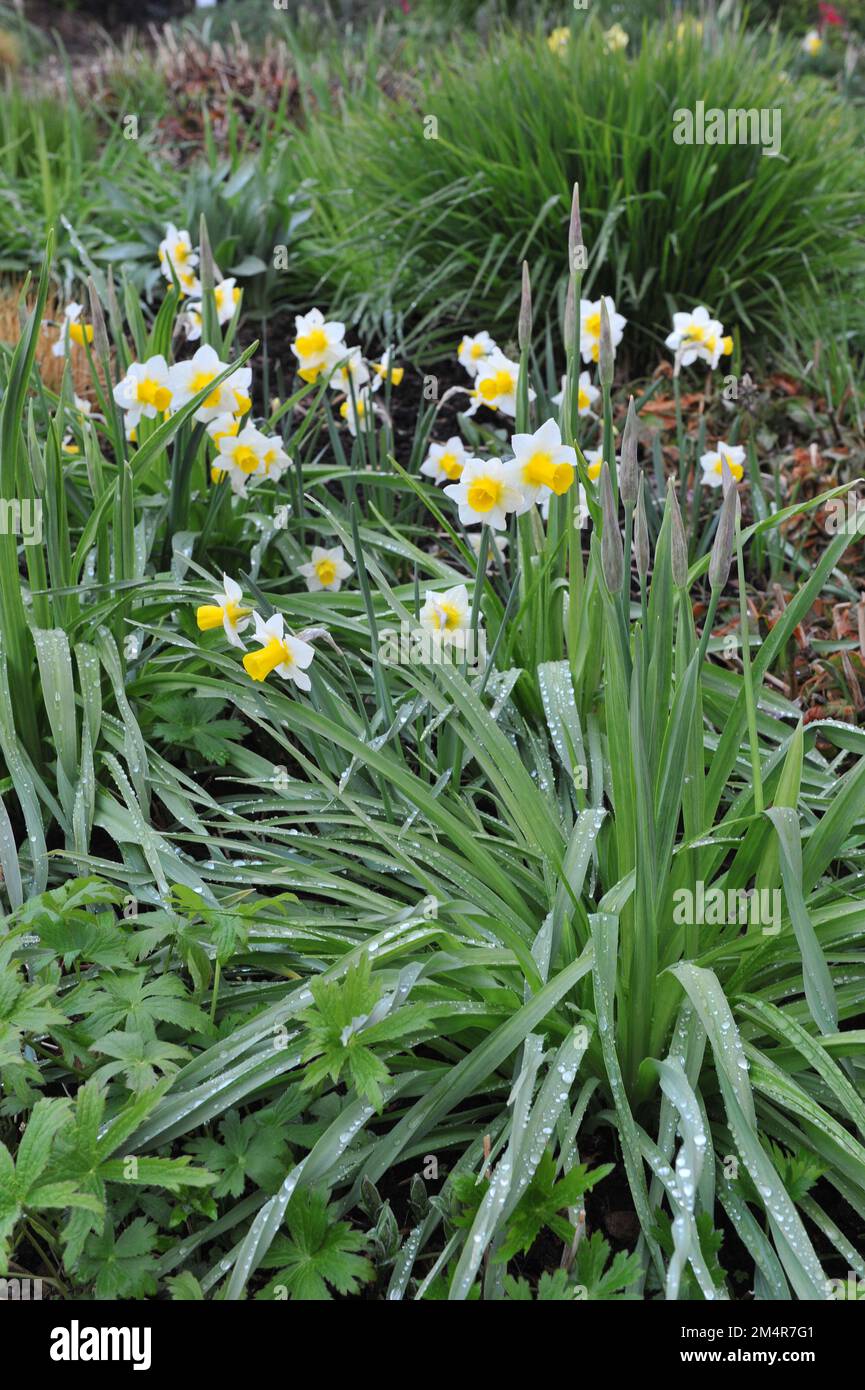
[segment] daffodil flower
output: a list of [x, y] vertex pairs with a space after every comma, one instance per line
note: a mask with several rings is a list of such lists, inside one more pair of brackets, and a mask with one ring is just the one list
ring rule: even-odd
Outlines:
[[264, 437], [264, 450], [261, 460], [260, 475], [274, 481], [278, 481], [284, 471], [291, 466], [292, 460], [285, 452], [282, 438], [277, 435]]
[[440, 634], [444, 641], [452, 641], [456, 633], [464, 631], [469, 627], [470, 616], [468, 591], [464, 583], [441, 593], [427, 591], [424, 604], [419, 613], [419, 621], [422, 627]]
[[299, 638], [284, 634], [284, 619], [282, 613], [275, 613], [266, 623], [256, 611], [253, 615], [255, 626], [254, 639], [262, 646], [260, 651], [246, 654], [243, 659], [243, 666], [252, 680], [262, 682], [274, 671], [285, 679], [292, 680], [300, 690], [307, 691], [311, 689], [311, 681], [306, 672], [315, 654], [314, 648]]
[[824, 41], [818, 30], [812, 29], [805, 34], [802, 43], [802, 48], [809, 56], [814, 57], [819, 53], [823, 46]]
[[232, 646], [245, 650], [245, 646], [239, 635], [248, 626], [252, 610], [242, 606], [242, 589], [236, 581], [223, 574], [223, 591], [213, 596], [212, 604], [199, 606], [196, 613], [197, 627], [204, 632], [222, 626], [227, 639]]
[[353, 572], [352, 567], [345, 561], [343, 547], [335, 547], [330, 550], [316, 545], [312, 550], [310, 562], [299, 566], [298, 571], [305, 579], [309, 592], [316, 592], [324, 590], [331, 592], [338, 592], [342, 584]]
[[347, 424], [352, 437], [356, 437], [360, 428], [366, 429], [372, 412], [371, 396], [368, 387], [354, 397], [350, 397], [340, 405], [339, 413], [341, 417]]
[[232, 319], [236, 307], [240, 300], [241, 290], [237, 287], [235, 278], [229, 278], [214, 287], [214, 294], [219, 325], [224, 325]]
[[533, 434], [514, 434], [510, 441], [515, 456], [504, 464], [504, 475], [508, 483], [521, 492], [522, 501], [517, 513], [527, 511], [545, 490], [561, 496], [572, 486], [576, 475], [576, 451], [562, 443], [559, 425], [554, 419], [549, 419]]
[[596, 483], [602, 470], [603, 462], [603, 452], [601, 448], [584, 451], [584, 457], [586, 461], [588, 475], [591, 482]]
[[179, 230], [170, 222], [166, 227], [164, 239], [160, 242], [158, 253], [161, 270], [167, 281], [172, 281], [172, 267], [181, 283], [184, 277], [189, 278], [193, 269], [198, 263], [198, 255], [193, 251], [189, 231]]
[[356, 395], [370, 381], [370, 370], [362, 356], [360, 348], [356, 346], [346, 350], [347, 356], [333, 372], [329, 380], [328, 384], [331, 389], [349, 394], [353, 385]]
[[624, 50], [627, 46], [629, 42], [629, 35], [617, 21], [603, 34], [604, 44], [604, 51], [610, 53]]
[[[519, 365], [505, 357], [500, 351], [496, 350], [491, 356], [485, 359], [476, 377], [474, 390], [471, 392], [472, 404], [465, 413], [469, 416], [475, 414], [482, 404], [512, 417], [516, 416], [516, 395], [519, 371]], [[535, 399], [535, 394], [530, 388], [529, 393], [529, 400]]]
[[[593, 406], [600, 396], [600, 390], [592, 384], [589, 372], [585, 371], [580, 374], [578, 384], [578, 414], [582, 417], [595, 417]], [[551, 398], [551, 404], [558, 406], [562, 406], [567, 378], [561, 377], [561, 391]]]
[[[594, 301], [580, 300], [580, 350], [584, 362], [598, 362], [601, 326], [601, 300]], [[610, 322], [612, 347], [615, 349], [622, 340], [623, 332], [627, 319], [616, 311], [614, 302], [611, 296], [604, 296]]]
[[517, 511], [522, 507], [523, 499], [521, 491], [507, 479], [502, 461], [496, 458], [485, 461], [470, 457], [466, 462], [459, 482], [445, 487], [443, 492], [458, 504], [460, 522], [465, 526], [486, 522], [495, 530], [506, 529], [508, 513]]
[[308, 382], [315, 382], [322, 372], [328, 373], [347, 352], [344, 342], [345, 324], [334, 321], [325, 321], [323, 314], [316, 307], [305, 315], [296, 316], [296, 337], [290, 348], [298, 362], [300, 378]]
[[402, 382], [404, 375], [404, 367], [391, 365], [391, 349], [387, 348], [383, 353], [379, 362], [371, 364], [374, 375], [372, 381], [371, 390], [376, 391], [382, 385], [389, 380], [393, 386], [398, 387]]
[[[573, 524], [576, 529], [582, 529], [590, 518], [590, 512], [588, 506], [585, 490], [581, 482], [578, 486], [578, 497], [573, 516]], [[544, 521], [548, 521], [552, 493], [546, 492], [539, 501], [539, 510]]]
[[221, 434], [217, 444], [218, 456], [214, 463], [215, 468], [229, 473], [233, 491], [238, 495], [245, 496], [247, 482], [262, 470], [264, 457], [270, 443], [263, 433], [250, 424], [235, 434]]
[[142, 417], [152, 419], [164, 414], [174, 403], [170, 380], [170, 370], [164, 357], [159, 353], [142, 363], [135, 362], [131, 363], [124, 378], [115, 386], [113, 394], [115, 402], [124, 410], [127, 430], [136, 427]]
[[69, 351], [71, 342], [80, 346], [93, 341], [93, 326], [81, 321], [83, 306], [75, 302], [71, 302], [65, 306], [63, 323], [60, 328], [60, 335], [58, 339], [52, 346], [52, 355], [59, 357], [66, 355]]
[[718, 441], [716, 450], [707, 452], [702, 455], [700, 461], [703, 471], [702, 484], [714, 488], [721, 487], [723, 482], [723, 462], [725, 458], [735, 483], [741, 481], [744, 474], [745, 449], [741, 446], [730, 445], [723, 441]]
[[698, 359], [706, 361], [712, 369], [716, 367], [722, 355], [729, 355], [733, 349], [732, 337], [724, 335], [723, 325], [710, 317], [708, 309], [704, 306], [697, 306], [689, 313], [673, 313], [673, 331], [666, 337], [665, 344], [677, 357], [682, 366], [687, 366]]
[[571, 37], [571, 29], [567, 26], [560, 26], [553, 29], [547, 38], [547, 45], [551, 52], [559, 56], [563, 56], [566, 52], [569, 46]]
[[[174, 364], [169, 372], [168, 385], [173, 395], [172, 408], [178, 409], [207, 387], [226, 367], [212, 347], [206, 345], [199, 348], [192, 358]], [[208, 394], [194, 415], [196, 420], [206, 424], [225, 414], [244, 414], [250, 407], [250, 399], [247, 393], [251, 382], [251, 368], [245, 367], [238, 369]]]
[[426, 457], [420, 468], [422, 474], [433, 479], [435, 483], [458, 482], [461, 477], [467, 456], [462, 440], [457, 436], [453, 436], [443, 444], [431, 444]]
[[498, 351], [497, 345], [487, 331], [482, 331], [474, 335], [464, 336], [458, 346], [457, 356], [460, 363], [472, 378], [476, 377], [486, 361]]
[[[491, 545], [490, 549], [494, 548], [497, 552], [500, 558], [505, 558], [509, 542], [507, 536], [490, 536]], [[472, 550], [476, 556], [480, 556], [481, 543], [482, 539], [482, 532], [469, 532], [466, 537]]]

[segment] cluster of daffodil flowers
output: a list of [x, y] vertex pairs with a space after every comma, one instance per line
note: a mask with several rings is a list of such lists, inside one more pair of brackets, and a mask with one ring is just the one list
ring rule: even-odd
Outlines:
[[[164, 276], [169, 283], [177, 282], [182, 294], [190, 299], [185, 308], [187, 341], [196, 341], [200, 339], [202, 330], [202, 311], [200, 299], [202, 288], [196, 272], [200, 257], [192, 246], [189, 231], [179, 230], [172, 224], [167, 224], [165, 236], [159, 246], [160, 267]], [[221, 326], [230, 322], [240, 301], [241, 293], [234, 278], [228, 278], [213, 287], [218, 321]]]
[[[673, 317], [673, 328], [664, 343], [675, 355], [674, 375], [677, 379], [680, 369], [699, 361], [705, 362], [711, 371], [717, 368], [722, 356], [731, 356], [734, 346], [732, 336], [725, 334], [723, 324], [710, 316], [709, 310], [704, 306], [696, 306], [689, 312], [674, 312]], [[742, 447], [719, 440], [716, 449], [703, 453], [700, 462], [703, 472], [702, 483], [713, 488], [721, 488], [723, 479], [723, 465], [725, 460], [735, 483], [743, 479], [745, 452]]]
[[[551, 496], [565, 494], [576, 478], [576, 451], [563, 444], [558, 424], [550, 419], [533, 434], [517, 433], [510, 439], [514, 458], [481, 460], [467, 453], [461, 439], [454, 435], [444, 443], [431, 443], [420, 472], [440, 484], [458, 505], [461, 524], [469, 527], [487, 523], [495, 530], [505, 529], [509, 512], [521, 515], [537, 503], [543, 517], [547, 517]], [[486, 330], [462, 337], [456, 355], [474, 384], [466, 390], [471, 402], [465, 414], [472, 417], [483, 405], [508, 417], [516, 417], [519, 364], [506, 356]], [[600, 350], [602, 301], [580, 300], [580, 354], [584, 363], [598, 364]], [[580, 417], [595, 418], [595, 406], [601, 394], [587, 369], [578, 375], [577, 408]], [[627, 320], [617, 312], [612, 297], [602, 299], [607, 314], [612, 351], [620, 344]], [[596, 483], [601, 469], [601, 449], [586, 451], [589, 479]], [[588, 516], [583, 485], [579, 486], [579, 519]], [[561, 407], [566, 384], [563, 378], [561, 391], [551, 401]], [[536, 393], [529, 388], [528, 401], [536, 400]]]
[[205, 632], [221, 627], [229, 643], [234, 647], [246, 651], [242, 635], [253, 624], [253, 637], [261, 649], [244, 654], [243, 667], [252, 680], [262, 682], [273, 672], [295, 684], [301, 691], [311, 690], [311, 682], [307, 672], [315, 654], [313, 646], [300, 635], [286, 633], [283, 614], [276, 612], [266, 620], [251, 606], [245, 606], [241, 586], [227, 575], [223, 575], [223, 591], [212, 596], [212, 603], [197, 607], [196, 617], [198, 628]]
[[372, 397], [386, 382], [397, 387], [403, 379], [404, 368], [392, 364], [392, 350], [388, 348], [377, 362], [367, 359], [358, 345], [350, 348], [345, 343], [345, 325], [341, 322], [327, 320], [317, 307], [296, 318], [296, 334], [290, 349], [298, 362], [298, 376], [307, 383], [314, 383], [326, 376], [329, 389], [345, 395], [338, 412], [355, 438], [359, 429], [367, 429], [376, 408]]

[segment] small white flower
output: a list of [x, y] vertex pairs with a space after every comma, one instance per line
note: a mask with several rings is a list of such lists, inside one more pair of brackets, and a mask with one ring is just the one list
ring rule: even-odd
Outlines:
[[435, 483], [459, 482], [467, 457], [462, 440], [457, 436], [452, 436], [443, 444], [430, 444], [426, 458], [419, 469], [422, 474], [433, 479]]
[[369, 421], [373, 413], [372, 397], [369, 388], [364, 388], [354, 398], [350, 397], [341, 404], [339, 411], [340, 416], [347, 424], [352, 437], [356, 437], [359, 429], [369, 429]]
[[250, 424], [235, 434], [226, 433], [221, 435], [217, 443], [218, 455], [214, 465], [216, 471], [228, 471], [233, 491], [238, 495], [245, 496], [248, 481], [262, 471], [263, 461], [269, 442], [262, 432]]
[[356, 346], [350, 349], [346, 349], [346, 354], [338, 367], [334, 369], [328, 383], [330, 389], [350, 394], [353, 385], [356, 396], [370, 380], [370, 373], [368, 365], [363, 358], [360, 347]]
[[345, 324], [335, 321], [325, 321], [323, 314], [315, 307], [305, 315], [296, 316], [296, 335], [291, 349], [298, 362], [299, 376], [307, 382], [315, 382], [322, 372], [329, 373], [338, 361], [348, 353], [344, 342]]
[[[516, 395], [519, 371], [519, 365], [505, 357], [497, 348], [491, 356], [485, 359], [476, 377], [474, 389], [471, 393], [473, 403], [465, 413], [472, 416], [483, 404], [499, 411], [514, 418], [516, 414]], [[529, 389], [529, 399], [534, 400], [535, 392]]]
[[689, 313], [673, 313], [673, 331], [666, 337], [665, 344], [677, 357], [682, 366], [687, 366], [699, 359], [705, 361], [713, 369], [717, 366], [721, 356], [730, 354], [733, 349], [732, 338], [724, 336], [723, 325], [710, 317], [708, 309], [704, 306], [697, 306]]
[[[582, 417], [595, 417], [596, 412], [592, 408], [600, 396], [600, 390], [592, 384], [589, 372], [585, 371], [580, 374], [578, 384], [578, 414]], [[561, 379], [561, 389], [555, 396], [551, 397], [551, 403], [560, 407], [563, 403], [567, 380], [565, 375]]]
[[298, 572], [305, 578], [308, 590], [314, 592], [325, 590], [338, 593], [342, 584], [353, 572], [352, 567], [345, 561], [343, 547], [335, 547], [330, 550], [316, 545], [312, 550], [310, 562], [299, 566]]
[[166, 280], [172, 281], [172, 268], [180, 281], [193, 279], [192, 270], [198, 263], [198, 255], [193, 251], [189, 231], [179, 230], [170, 222], [166, 228], [165, 237], [160, 243], [158, 252], [161, 270]]
[[424, 604], [419, 613], [419, 620], [422, 627], [440, 634], [445, 641], [453, 640], [454, 633], [466, 630], [469, 625], [470, 613], [467, 587], [463, 584], [454, 587], [442, 593], [427, 591]]
[[127, 430], [135, 428], [142, 417], [152, 419], [162, 414], [175, 404], [170, 383], [170, 371], [164, 357], [160, 354], [152, 357], [143, 363], [134, 362], [130, 364], [126, 375], [115, 387], [113, 392], [114, 400], [125, 412]]
[[277, 435], [264, 437], [265, 449], [261, 459], [261, 475], [275, 482], [279, 480], [282, 474], [293, 463], [289, 455], [285, 452], [282, 438]]
[[[598, 362], [601, 325], [601, 299], [594, 301], [580, 300], [580, 350], [584, 362]], [[625, 317], [616, 312], [614, 301], [611, 296], [604, 296], [610, 321], [612, 346], [615, 349], [621, 341], [627, 321]]]
[[496, 344], [487, 331], [482, 331], [477, 334], [463, 337], [459, 345], [457, 355], [459, 361], [472, 378], [477, 376], [481, 368], [490, 357], [498, 351]]
[[229, 278], [214, 287], [214, 292], [218, 321], [221, 326], [227, 324], [232, 319], [236, 307], [241, 297], [241, 291], [236, 286], [236, 278]]
[[721, 487], [723, 482], [723, 461], [725, 457], [735, 482], [740, 482], [744, 474], [745, 449], [741, 446], [732, 446], [723, 441], [718, 441], [716, 450], [707, 452], [702, 455], [700, 461], [703, 471], [702, 484], [714, 488]]
[[458, 504], [460, 522], [465, 526], [486, 522], [495, 530], [505, 529], [507, 524], [507, 513], [521, 509], [523, 502], [522, 492], [508, 481], [502, 461], [496, 458], [485, 461], [470, 457], [466, 462], [459, 482], [445, 487], [444, 492]]

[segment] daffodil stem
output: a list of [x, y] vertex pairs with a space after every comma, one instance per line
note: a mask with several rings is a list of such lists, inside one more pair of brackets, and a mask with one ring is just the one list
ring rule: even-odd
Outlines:
[[751, 675], [750, 642], [743, 552], [740, 522], [737, 514], [736, 525], [736, 550], [741, 619], [740, 624], [743, 676], [752, 769], [755, 813], [760, 816], [764, 809], [763, 789], [757, 732], [756, 705]]
[[701, 667], [706, 657], [716, 614], [720, 595], [718, 590], [711, 590], [709, 605], [704, 621], [699, 647], [699, 654], [698, 663]]

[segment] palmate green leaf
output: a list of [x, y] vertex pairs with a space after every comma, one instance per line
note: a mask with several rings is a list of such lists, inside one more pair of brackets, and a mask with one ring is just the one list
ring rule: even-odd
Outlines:
[[285, 1218], [290, 1237], [279, 1237], [263, 1261], [263, 1268], [278, 1268], [278, 1273], [256, 1296], [261, 1299], [286, 1297], [306, 1301], [323, 1301], [332, 1299], [331, 1289], [342, 1295], [355, 1294], [375, 1276], [373, 1266], [363, 1253], [369, 1242], [363, 1233], [353, 1230], [347, 1222], [336, 1220], [334, 1211], [328, 1207], [327, 1194], [312, 1189], [298, 1192], [289, 1204]]
[[80, 1261], [81, 1277], [92, 1281], [96, 1298], [105, 1300], [146, 1298], [154, 1295], [157, 1287], [155, 1250], [158, 1232], [154, 1224], [142, 1216], [136, 1218], [117, 1235], [109, 1217], [100, 1235], [90, 1235]]

